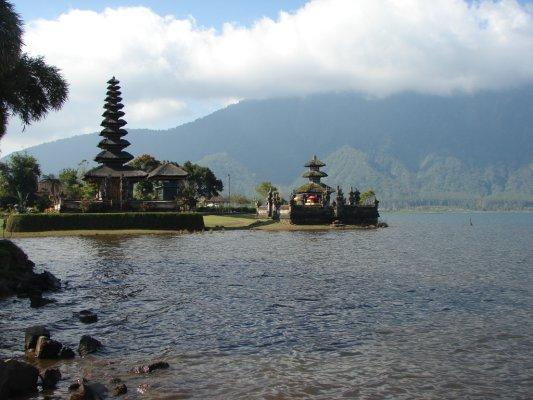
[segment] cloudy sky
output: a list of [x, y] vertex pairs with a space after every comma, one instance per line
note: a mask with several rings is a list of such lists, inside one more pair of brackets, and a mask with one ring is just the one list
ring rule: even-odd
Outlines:
[[22, 124], [13, 118], [0, 147], [2, 155], [43, 142], [99, 130], [106, 81], [114, 74], [122, 83], [128, 128], [170, 128], [246, 98], [261, 98], [277, 96], [297, 96], [330, 91], [356, 91], [371, 96], [387, 96], [404, 90], [448, 96], [459, 93], [501, 89], [533, 83], [533, 5], [532, 1], [400, 0], [274, 0], [74, 1], [15, 0], [15, 5], [25, 22], [25, 51], [33, 55], [43, 55], [49, 63], [59, 67], [70, 84], [70, 98], [65, 107], [22, 131]]

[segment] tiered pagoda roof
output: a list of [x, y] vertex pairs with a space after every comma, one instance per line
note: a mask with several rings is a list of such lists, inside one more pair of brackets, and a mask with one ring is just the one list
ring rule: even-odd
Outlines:
[[119, 81], [114, 77], [106, 83], [108, 84], [104, 107], [105, 111], [102, 115], [104, 119], [101, 124], [104, 128], [100, 134], [103, 138], [97, 146], [103, 150], [93, 159], [102, 165], [89, 171], [85, 176], [87, 178], [123, 177], [132, 179], [136, 178], [141, 179], [146, 177], [147, 175], [144, 171], [138, 170], [124, 164], [132, 160], [134, 157], [124, 149], [130, 145], [129, 141], [122, 138], [129, 133], [123, 128], [127, 123], [122, 117], [124, 116], [122, 100]]
[[309, 183], [303, 185], [296, 189], [295, 193], [332, 193], [333, 189], [327, 185], [321, 182], [321, 178], [329, 176], [324, 172], [319, 169], [327, 164], [319, 160], [315, 154], [314, 157], [303, 166], [310, 169], [304, 173], [301, 177], [309, 179]]

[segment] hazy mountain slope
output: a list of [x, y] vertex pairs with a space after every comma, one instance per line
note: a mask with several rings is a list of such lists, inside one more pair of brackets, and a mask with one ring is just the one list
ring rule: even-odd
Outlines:
[[[244, 101], [182, 126], [164, 131], [131, 130], [128, 139], [133, 144], [128, 150], [133, 154], [149, 153], [159, 158], [179, 161], [199, 160], [213, 167], [220, 176], [231, 174], [235, 190], [251, 193], [250, 187], [263, 180], [269, 180], [288, 189], [302, 173], [303, 163], [314, 154], [326, 160], [330, 184], [353, 184], [362, 188], [373, 187], [380, 191], [385, 199], [414, 198], [418, 196], [432, 196], [444, 193], [451, 196], [493, 196], [499, 194], [530, 195], [533, 184], [531, 166], [533, 159], [533, 87], [520, 89], [443, 97], [408, 93], [381, 99], [367, 99], [357, 94], [326, 94], [307, 97]], [[97, 152], [96, 144], [99, 138], [95, 135], [85, 135], [32, 147], [28, 151], [40, 160], [44, 171], [55, 172], [61, 168], [76, 165], [81, 159], [92, 159]]]
[[201, 165], [209, 167], [214, 172], [217, 177], [223, 181], [226, 192], [227, 193], [229, 179], [228, 174], [231, 176], [231, 193], [236, 194], [241, 194], [254, 197], [255, 193], [255, 188], [259, 183], [255, 175], [247, 168], [242, 164], [230, 157], [229, 157], [227, 153], [218, 153], [206, 156], [196, 162]]

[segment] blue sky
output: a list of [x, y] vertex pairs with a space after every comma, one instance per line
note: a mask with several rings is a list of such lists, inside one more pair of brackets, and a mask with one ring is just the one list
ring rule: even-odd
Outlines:
[[15, 4], [18, 11], [25, 21], [40, 18], [52, 19], [73, 8], [101, 11], [107, 7], [136, 6], [142, 5], [150, 8], [160, 15], [171, 14], [179, 18], [185, 18], [191, 14], [200, 26], [220, 28], [224, 22], [233, 22], [244, 26], [248, 26], [258, 19], [264, 16], [275, 18], [280, 10], [291, 11], [296, 10], [306, 3], [306, 0], [165, 0], [153, 1], [139, 0], [135, 1], [127, 0], [48, 0], [16, 0]]

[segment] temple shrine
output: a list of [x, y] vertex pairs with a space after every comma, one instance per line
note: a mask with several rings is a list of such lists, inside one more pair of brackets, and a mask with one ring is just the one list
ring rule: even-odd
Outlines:
[[295, 189], [291, 195], [289, 205], [282, 205], [278, 194], [270, 191], [266, 200], [266, 206], [257, 206], [257, 216], [263, 218], [284, 219], [293, 224], [314, 224], [321, 225], [325, 224], [348, 225], [377, 225], [379, 216], [378, 207], [379, 202], [374, 195], [368, 196], [362, 201], [360, 192], [356, 189], [350, 188], [347, 201], [340, 186], [335, 190], [320, 180], [329, 175], [320, 169], [327, 165], [320, 160], [315, 156], [304, 165], [308, 170], [302, 176], [310, 181]]
[[[187, 178], [187, 172], [173, 163], [167, 162], [159, 166], [149, 173], [134, 168], [127, 164], [135, 157], [125, 150], [131, 143], [124, 137], [129, 133], [123, 128], [127, 123], [123, 118], [126, 114], [122, 111], [123, 107], [119, 81], [114, 77], [107, 82], [107, 90], [104, 107], [103, 120], [100, 124], [103, 128], [100, 134], [102, 138], [98, 144], [100, 151], [94, 159], [100, 165], [88, 171], [84, 176], [84, 180], [94, 184], [98, 190], [93, 204], [97, 211], [132, 210], [177, 211], [179, 207], [176, 201], [180, 182]], [[149, 201], [137, 200], [133, 198], [133, 190], [135, 184], [145, 179], [153, 181], [160, 194], [158, 199]], [[60, 200], [56, 208], [62, 212], [79, 211], [82, 201], [70, 200]]]

